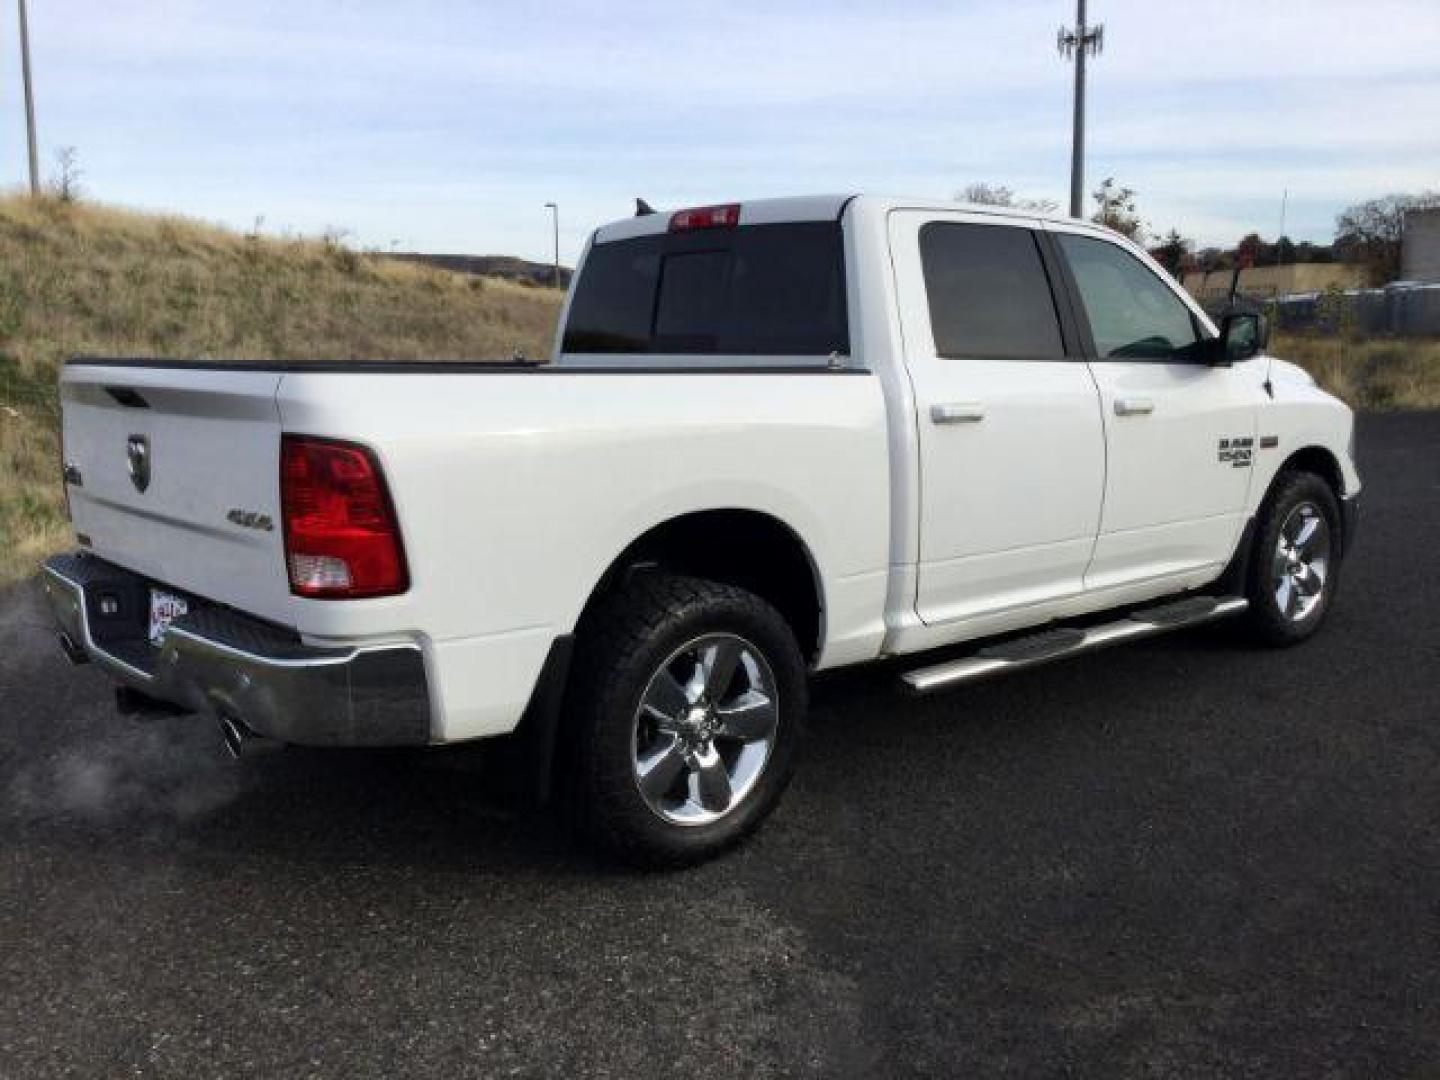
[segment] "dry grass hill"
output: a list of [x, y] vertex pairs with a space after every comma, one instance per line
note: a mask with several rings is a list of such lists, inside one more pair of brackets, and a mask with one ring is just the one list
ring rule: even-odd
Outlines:
[[560, 300], [554, 291], [368, 255], [328, 241], [247, 236], [179, 217], [147, 215], [100, 206], [16, 197], [0, 199], [0, 585], [23, 576], [68, 539], [58, 481], [56, 378], [65, 357], [80, 354], [251, 359], [476, 359], [509, 357], [518, 346], [533, 358], [547, 353]]

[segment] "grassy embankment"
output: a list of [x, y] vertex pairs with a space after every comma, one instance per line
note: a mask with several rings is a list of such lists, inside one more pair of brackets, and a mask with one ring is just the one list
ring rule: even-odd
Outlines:
[[[56, 376], [67, 355], [84, 354], [252, 359], [452, 359], [508, 356], [518, 345], [533, 357], [546, 353], [558, 304], [556, 293], [491, 279], [483, 280], [361, 254], [334, 242], [247, 236], [188, 220], [87, 205], [0, 198], [0, 587], [29, 573], [45, 555], [69, 542], [58, 483]], [[1308, 368], [1327, 387], [1360, 408], [1440, 407], [1440, 342], [1354, 341], [1336, 337], [1277, 336], [1273, 351]]]
[[1440, 340], [1357, 338], [1335, 335], [1275, 334], [1269, 351], [1308, 370], [1322, 386], [1359, 410], [1440, 409]]

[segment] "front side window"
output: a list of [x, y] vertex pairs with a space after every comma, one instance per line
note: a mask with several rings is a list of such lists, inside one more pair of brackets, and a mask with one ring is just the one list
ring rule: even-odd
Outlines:
[[1060, 359], [1065, 354], [1054, 300], [1034, 234], [1020, 227], [931, 221], [920, 228], [920, 250], [936, 355], [947, 358]]
[[1190, 310], [1160, 278], [1131, 254], [1113, 243], [1068, 233], [1056, 235], [1079, 290], [1091, 330], [1098, 359], [1171, 361], [1188, 359], [1200, 335]]

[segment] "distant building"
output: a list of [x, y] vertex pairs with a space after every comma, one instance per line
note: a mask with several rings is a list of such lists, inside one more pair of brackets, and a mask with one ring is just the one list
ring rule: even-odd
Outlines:
[[[1238, 291], [1248, 297], [1269, 299], [1274, 297], [1325, 291], [1332, 286], [1342, 289], [1354, 289], [1364, 286], [1364, 271], [1361, 267], [1337, 263], [1292, 263], [1275, 266], [1250, 267], [1242, 270]], [[1184, 274], [1183, 285], [1202, 304], [1224, 299], [1230, 292], [1233, 270], [1196, 271]]]
[[1404, 218], [1402, 238], [1402, 279], [1406, 281], [1431, 282], [1440, 282], [1440, 207], [1425, 209], [1415, 209], [1407, 211]]

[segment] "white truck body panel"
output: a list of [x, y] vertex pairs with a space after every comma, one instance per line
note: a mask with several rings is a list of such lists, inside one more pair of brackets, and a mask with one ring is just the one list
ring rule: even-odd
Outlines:
[[[1290, 366], [1258, 356], [1231, 366], [1102, 360], [1073, 354], [1047, 362], [938, 355], [916, 234], [928, 222], [1003, 224], [1043, 234], [1077, 233], [1114, 243], [1159, 272], [1140, 250], [1102, 230], [1063, 220], [915, 200], [829, 196], [742, 203], [739, 223], [841, 222], [850, 354], [832, 357], [566, 353], [559, 336], [551, 367], [540, 370], [223, 368], [71, 363], [64, 372], [65, 455], [85, 476], [69, 489], [76, 527], [101, 559], [295, 631], [309, 645], [332, 647], [418, 646], [424, 658], [434, 742], [504, 734], [518, 723], [554, 639], [571, 632], [608, 569], [646, 531], [688, 514], [736, 509], [769, 516], [800, 540], [813, 571], [822, 621], [812, 667], [825, 668], [972, 639], [1204, 585], [1219, 576], [1278, 469], [1293, 451], [1319, 447], [1340, 465], [1346, 495], [1357, 492], [1349, 411]], [[394, 501], [411, 582], [401, 595], [338, 602], [291, 595], [284, 562], [278, 469], [281, 432], [361, 442], [375, 453]], [[669, 216], [655, 213], [600, 228], [575, 274], [580, 282], [594, 246], [665, 233]], [[152, 486], [137, 492], [126, 471], [126, 440], [135, 434], [151, 440]], [[1245, 468], [1217, 461], [1218, 439], [1275, 437]], [[1176, 284], [1161, 278], [1209, 335], [1216, 327]], [[140, 393], [149, 407], [126, 407], [110, 389]]]
[[1362, 487], [1353, 452], [1354, 426], [1352, 412], [1330, 394], [1322, 390], [1311, 376], [1298, 366], [1278, 358], [1266, 357], [1265, 380], [1271, 388], [1272, 402], [1261, 411], [1261, 428], [1277, 437], [1279, 453], [1258, 457], [1254, 466], [1247, 499], [1247, 517], [1258, 510], [1272, 481], [1292, 452], [1307, 448], [1321, 448], [1329, 452], [1340, 466], [1346, 496], [1358, 496]]
[[412, 571], [411, 589], [401, 597], [344, 603], [295, 599], [291, 622], [317, 643], [398, 633], [424, 641], [441, 691], [440, 729], [447, 740], [507, 731], [523, 708], [552, 638], [572, 630], [597, 581], [624, 549], [650, 529], [687, 513], [740, 507], [770, 515], [804, 538], [824, 593], [825, 624], [821, 668], [875, 656], [882, 638], [889, 535], [885, 413], [880, 387], [870, 375], [560, 373], [287, 375], [279, 390], [279, 407], [285, 429], [362, 440], [375, 449], [390, 481]]
[[[1254, 438], [1260, 408], [1266, 397], [1263, 387], [1266, 362], [1255, 356], [1225, 368], [1192, 363], [1093, 359], [1087, 364], [1100, 394], [1100, 411], [1105, 427], [1106, 461], [1103, 507], [1099, 532], [1085, 576], [1086, 589], [1105, 590], [1209, 570], [1218, 573], [1229, 560], [1241, 533], [1252, 468], [1216, 468], [1217, 437]], [[1215, 328], [1201, 307], [1139, 247], [1086, 224], [1050, 222], [1045, 227], [1053, 234], [1073, 234], [1114, 243], [1142, 262], [1208, 331]]]
[[1105, 438], [1094, 382], [1086, 366], [1061, 356], [1049, 361], [937, 356], [917, 240], [918, 229], [929, 222], [994, 223], [995, 217], [970, 213], [899, 210], [890, 214], [890, 236], [906, 362], [914, 392], [921, 476], [919, 529], [921, 538], [917, 591], [919, 616], [927, 625], [954, 623], [1008, 608], [1027, 607], [1079, 593], [1093, 549], [1105, 478]]
[[[62, 385], [64, 455], [82, 469], [82, 483], [68, 488], [74, 531], [91, 538], [108, 559], [155, 579], [276, 621], [288, 620], [292, 607], [282, 548], [278, 484], [280, 418], [274, 396], [281, 377], [277, 372], [130, 366], [90, 367], [72, 364], [64, 370]], [[151, 476], [144, 492], [137, 489], [129, 474], [128, 443], [134, 437], [145, 438]], [[237, 507], [268, 516], [275, 527], [268, 531], [235, 526], [226, 515]]]

